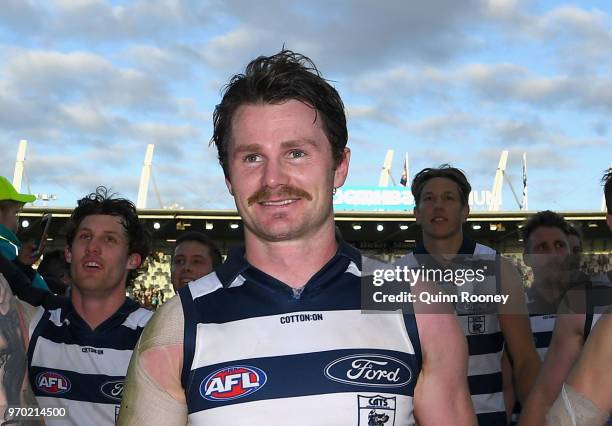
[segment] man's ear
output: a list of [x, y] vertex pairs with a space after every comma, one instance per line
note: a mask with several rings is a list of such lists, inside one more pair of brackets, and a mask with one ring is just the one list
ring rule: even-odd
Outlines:
[[612, 231], [612, 214], [608, 214], [607, 217], [606, 222], [607, 220], [607, 224], [610, 230]]
[[421, 225], [421, 219], [418, 207], [415, 205], [414, 209], [413, 207], [413, 211], [416, 221], [416, 223], [419, 225]]
[[346, 180], [348, 172], [350, 160], [351, 152], [349, 148], [345, 147], [342, 154], [340, 162], [337, 165], [334, 171], [334, 180], [333, 187], [336, 188], [343, 186]]
[[127, 263], [127, 269], [131, 270], [136, 269], [141, 266], [142, 260], [142, 258], [140, 254], [136, 253], [133, 253], [129, 255]]
[[69, 246], [67, 244], [64, 248], [64, 253], [65, 259], [67, 263], [71, 263], [72, 257], [71, 250]]

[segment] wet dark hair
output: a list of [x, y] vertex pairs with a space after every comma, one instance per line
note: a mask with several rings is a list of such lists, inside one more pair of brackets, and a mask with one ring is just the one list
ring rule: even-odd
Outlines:
[[[525, 222], [522, 231], [523, 243], [525, 248], [529, 248], [529, 239], [531, 235], [537, 228], [544, 227], [555, 227], [561, 230], [564, 234], [568, 235], [572, 234], [572, 227], [562, 216], [555, 212], [549, 210], [545, 210], [536, 213]], [[574, 235], [579, 235], [576, 230]]]
[[602, 183], [604, 186], [604, 193], [608, 215], [612, 215], [612, 167], [606, 171], [602, 177]]
[[244, 73], [234, 75], [224, 89], [221, 103], [216, 106], [213, 116], [214, 129], [211, 144], [215, 143], [218, 153], [218, 158], [225, 175], [229, 179], [228, 151], [231, 140], [232, 121], [238, 108], [246, 104], [281, 104], [290, 100], [297, 100], [312, 108], [316, 112], [315, 120], [320, 119], [325, 133], [330, 143], [335, 164], [339, 164], [348, 139], [348, 135], [344, 105], [337, 91], [323, 78], [314, 64], [308, 57], [292, 51], [283, 49], [275, 55], [259, 57], [248, 64]]
[[189, 231], [182, 234], [178, 237], [176, 241], [175, 248], [181, 243], [189, 241], [193, 241], [201, 244], [208, 248], [211, 257], [213, 269], [222, 263], [222, 258], [221, 253], [219, 249], [215, 243], [206, 235], [200, 232], [196, 231]]
[[67, 225], [67, 234], [66, 238], [68, 247], [72, 247], [73, 241], [78, 228], [85, 217], [92, 215], [105, 215], [116, 216], [120, 218], [128, 239], [128, 254], [138, 253], [141, 257], [141, 263], [140, 267], [129, 271], [126, 284], [131, 285], [136, 277], [142, 272], [142, 267], [151, 250], [151, 238], [144, 225], [139, 219], [137, 213], [135, 205], [129, 200], [121, 198], [114, 198], [115, 194], [109, 192], [109, 189], [103, 186], [98, 186], [96, 191], [79, 200], [77, 206], [74, 210]]
[[413, 195], [416, 207], [420, 204], [420, 198], [424, 187], [428, 180], [435, 178], [447, 178], [458, 184], [459, 192], [463, 206], [467, 205], [470, 193], [472, 188], [463, 171], [448, 164], [443, 164], [436, 168], [426, 168], [417, 173], [412, 182], [411, 187], [411, 191]]

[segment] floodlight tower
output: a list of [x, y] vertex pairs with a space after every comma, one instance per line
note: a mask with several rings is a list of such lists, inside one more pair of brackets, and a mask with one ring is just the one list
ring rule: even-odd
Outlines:
[[144, 160], [143, 166], [141, 174], [140, 182], [136, 207], [139, 209], [143, 209], [146, 208], [147, 201], [149, 180], [151, 175], [151, 168], [154, 148], [154, 144], [148, 144], [145, 155]]
[[389, 176], [393, 180], [391, 173], [391, 167], [394, 154], [394, 150], [391, 149], [387, 151], [380, 175], [378, 187], [388, 187]]
[[27, 140], [24, 139], [20, 140], [16, 158], [13, 180], [13, 185], [18, 192], [21, 190], [21, 186], [24, 173], [25, 169], [25, 157], [27, 146]]

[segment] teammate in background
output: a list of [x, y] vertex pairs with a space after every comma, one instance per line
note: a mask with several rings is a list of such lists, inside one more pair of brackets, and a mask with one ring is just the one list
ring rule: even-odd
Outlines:
[[335, 237], [332, 198], [334, 190], [345, 183], [350, 155], [344, 107], [337, 91], [322, 78], [310, 59], [285, 49], [274, 56], [257, 58], [247, 66], [245, 73], [233, 77], [214, 113], [214, 137], [227, 185], [245, 225], [245, 247], [230, 251], [227, 259], [215, 272], [189, 284], [158, 310], [142, 336], [132, 359], [119, 420], [119, 424], [186, 424], [269, 425], [364, 424], [386, 420], [391, 424], [472, 424], [475, 419], [467, 392], [465, 342], [453, 315], [362, 314], [360, 308], [361, 256], [357, 250]]
[[[29, 267], [37, 261], [41, 254], [33, 255], [34, 248], [30, 245], [23, 247], [16, 235], [19, 225], [18, 217], [21, 210], [25, 204], [36, 200], [36, 195], [22, 194], [18, 193], [10, 182], [4, 177], [0, 175], [0, 254], [7, 259], [12, 261], [22, 268]], [[32, 286], [46, 290], [50, 290], [42, 277], [33, 271], [32, 276]]]
[[583, 245], [582, 241], [583, 237], [581, 231], [575, 226], [569, 223], [568, 234], [568, 238], [570, 253], [573, 256], [570, 263], [571, 269], [576, 270], [580, 269], [581, 256], [583, 251]]
[[[502, 258], [498, 275], [490, 285], [489, 291], [510, 295], [506, 306], [498, 306], [491, 310], [476, 305], [463, 307], [457, 306], [457, 311], [467, 340], [470, 357], [468, 379], [472, 399], [480, 425], [507, 425], [503, 393], [501, 361], [505, 346], [511, 360], [518, 397], [522, 401], [527, 397], [539, 368], [540, 362], [535, 350], [525, 304], [522, 281], [512, 263]], [[422, 227], [422, 238], [413, 251], [397, 262], [414, 267], [424, 266], [428, 268], [443, 269], [461, 256], [495, 259], [497, 254], [493, 249], [475, 242], [463, 233], [462, 226], [469, 214], [468, 198], [471, 191], [471, 186], [462, 171], [448, 165], [443, 165], [438, 168], [426, 168], [415, 176], [411, 188], [415, 201], [414, 211], [417, 223]], [[481, 291], [475, 284], [474, 291]]]
[[[72, 424], [110, 425], [115, 423], [127, 368], [134, 346], [151, 313], [125, 297], [126, 283], [130, 282], [138, 275], [138, 269], [150, 251], [150, 240], [145, 228], [138, 218], [135, 207], [130, 201], [112, 197], [104, 187], [99, 187], [97, 191], [80, 200], [69, 221], [65, 254], [73, 281], [71, 296], [65, 306], [52, 310], [31, 307], [23, 302], [29, 330], [28, 368], [30, 384], [40, 405], [46, 407], [62, 407], [67, 409], [68, 419], [57, 420], [60, 425], [67, 421]], [[54, 420], [47, 417], [46, 424], [55, 424]]]
[[[592, 282], [593, 287], [586, 290], [586, 297], [591, 300], [581, 312], [576, 309], [568, 311], [562, 304], [556, 319], [555, 326], [548, 351], [540, 373], [527, 403], [523, 409], [521, 418], [520, 425], [540, 425], [544, 423], [546, 414], [559, 394], [563, 400], [576, 397], [575, 403], [588, 410], [589, 401], [581, 400], [571, 388], [563, 389], [563, 384], [578, 358], [593, 327], [601, 316], [597, 309], [604, 310], [610, 303], [607, 297], [589, 297], [598, 288], [609, 286], [612, 280], [608, 278], [609, 282]], [[604, 177], [604, 190], [608, 212], [607, 219], [608, 226], [612, 231], [612, 173], [608, 172]], [[557, 422], [563, 414], [559, 411], [565, 406], [561, 403], [557, 403], [553, 415], [553, 424], [562, 424]], [[592, 373], [604, 374], [604, 378], [609, 376], [594, 368]], [[591, 359], [592, 355], [585, 355], [585, 360]], [[610, 292], [605, 290], [606, 295]]]
[[[547, 416], [548, 423], [552, 425], [568, 425], [572, 423], [587, 426], [602, 425], [609, 421], [612, 414], [612, 382], [609, 374], [610, 360], [612, 356], [612, 308], [610, 308], [596, 325], [588, 339], [575, 367], [562, 387], [561, 392]], [[607, 221], [608, 227], [612, 232], [612, 169], [609, 169], [602, 178], [607, 210]]]
[[533, 285], [526, 291], [532, 328], [536, 342], [536, 347], [542, 359], [550, 342], [554, 325], [554, 319], [560, 302], [571, 284], [578, 284], [571, 282], [571, 257], [569, 237], [571, 226], [562, 216], [549, 210], [537, 213], [524, 223], [523, 231], [524, 249], [523, 262], [533, 270]]
[[37, 269], [40, 275], [44, 278], [52, 292], [57, 295], [67, 295], [72, 281], [70, 275], [70, 266], [66, 261], [63, 250], [54, 250], [49, 252], [45, 253]]
[[171, 281], [175, 292], [189, 283], [206, 275], [222, 263], [222, 257], [218, 248], [210, 238], [204, 234], [197, 231], [190, 231], [178, 236], [171, 262]]
[[[571, 282], [570, 271], [570, 244], [569, 239], [570, 233], [574, 228], [560, 215], [549, 210], [538, 212], [527, 220], [522, 228], [522, 236], [524, 243], [523, 262], [533, 270], [533, 284], [526, 291], [530, 323], [537, 352], [541, 360], [543, 360], [551, 340], [559, 301], [565, 293]], [[508, 409], [514, 407], [511, 423], [517, 422], [520, 411], [520, 405], [514, 406], [515, 401], [511, 377], [511, 365], [505, 352], [502, 364], [504, 379], [504, 392]], [[579, 248], [582, 242], [578, 241]]]

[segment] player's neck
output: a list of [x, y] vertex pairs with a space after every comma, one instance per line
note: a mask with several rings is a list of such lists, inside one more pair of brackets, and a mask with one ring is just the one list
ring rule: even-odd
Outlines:
[[567, 278], [558, 280], [552, 282], [546, 279], [539, 279], [535, 276], [533, 285], [534, 289], [539, 293], [541, 297], [549, 303], [552, 303], [558, 300], [559, 297], [566, 291], [569, 286], [569, 281]]
[[109, 294], [105, 295], [89, 294], [81, 291], [74, 285], [71, 294], [72, 303], [76, 311], [92, 330], [109, 318], [122, 306], [126, 298], [125, 291], [125, 287], [118, 287]]
[[264, 241], [247, 231], [245, 237], [246, 257], [250, 264], [269, 275], [294, 288], [302, 287], [315, 274], [335, 255], [338, 247], [334, 231], [334, 222], [325, 225], [318, 231], [306, 237], [293, 240], [276, 242]]
[[430, 255], [445, 259], [451, 259], [457, 255], [463, 243], [463, 236], [462, 232], [457, 232], [456, 234], [443, 238], [435, 238], [430, 235], [423, 234], [423, 243], [425, 248]]

